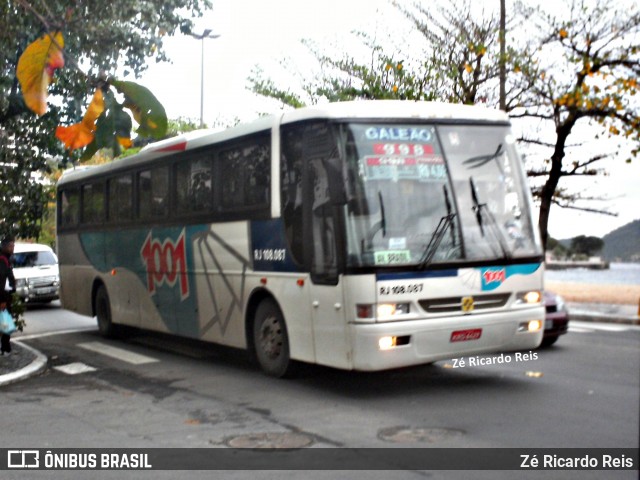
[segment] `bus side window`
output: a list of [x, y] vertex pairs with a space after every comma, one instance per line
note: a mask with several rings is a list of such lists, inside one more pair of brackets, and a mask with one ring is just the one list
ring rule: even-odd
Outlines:
[[335, 218], [332, 214], [328, 193], [328, 175], [321, 158], [309, 161], [311, 187], [313, 193], [311, 227], [314, 241], [311, 271], [320, 278], [335, 279], [337, 274], [336, 239]]
[[332, 205], [330, 191], [330, 181], [327, 165], [335, 152], [335, 145], [326, 121], [309, 123], [282, 127], [281, 192], [283, 215], [286, 235], [294, 258], [299, 264], [304, 264], [310, 269], [314, 283], [335, 285], [338, 281], [338, 263], [336, 225], [336, 208]]
[[98, 224], [104, 222], [105, 206], [104, 183], [94, 183], [92, 184], [87, 184], [82, 186], [82, 211], [81, 220], [83, 224]]
[[130, 220], [132, 219], [133, 205], [132, 195], [133, 187], [132, 175], [124, 175], [109, 180], [108, 195], [109, 200], [108, 205], [108, 218], [109, 222], [113, 223]]
[[269, 203], [270, 167], [270, 146], [268, 137], [245, 141], [242, 145], [234, 146], [221, 152], [219, 167], [225, 172], [224, 181], [222, 185], [222, 205], [225, 210], [230, 211], [254, 207], [268, 207]]
[[270, 158], [271, 150], [268, 141], [261, 141], [255, 145], [245, 154], [246, 160], [245, 195], [245, 201], [247, 206], [263, 205], [269, 203], [270, 165]]
[[302, 177], [302, 132], [300, 127], [283, 127], [281, 134], [281, 194], [282, 212], [286, 236], [294, 261], [302, 266], [304, 260], [303, 245], [303, 211], [302, 206], [303, 202], [302, 195], [303, 190]]
[[177, 189], [176, 193], [177, 211], [180, 214], [203, 212], [210, 210], [213, 204], [212, 171], [212, 158], [202, 157], [186, 161], [182, 161], [176, 165], [176, 177]]
[[168, 167], [162, 167], [151, 170], [141, 171], [138, 176], [138, 215], [140, 219], [152, 219], [165, 218], [168, 213], [169, 183], [169, 172]]
[[80, 209], [80, 198], [78, 188], [73, 188], [71, 189], [66, 189], [61, 191], [60, 196], [60, 226], [65, 227], [73, 227], [78, 226]]

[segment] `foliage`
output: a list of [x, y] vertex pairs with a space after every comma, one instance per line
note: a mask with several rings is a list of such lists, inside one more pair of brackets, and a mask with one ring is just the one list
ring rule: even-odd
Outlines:
[[12, 294], [11, 309], [11, 314], [14, 320], [14, 322], [18, 331], [23, 332], [26, 326], [26, 322], [24, 316], [24, 312], [26, 311], [26, 307], [24, 302], [20, 296], [15, 293]]
[[167, 132], [166, 134], [167, 138], [173, 137], [178, 135], [184, 133], [196, 130], [200, 128], [199, 122], [188, 118], [181, 117], [176, 119], [170, 119], [168, 123]]
[[42, 36], [30, 44], [19, 58], [16, 74], [22, 88], [25, 105], [35, 113], [40, 116], [47, 112], [47, 104], [48, 88], [53, 78], [55, 70], [64, 66], [64, 58], [63, 54], [64, 40], [61, 32], [54, 32]]
[[597, 237], [580, 235], [581, 236], [574, 237], [571, 242], [570, 248], [573, 254], [590, 256], [594, 256], [598, 253], [601, 252], [604, 246], [604, 241], [600, 238]]
[[571, 176], [592, 176], [603, 172], [592, 165], [618, 152], [568, 155], [570, 148], [569, 138], [577, 126], [597, 125], [599, 134], [629, 140], [631, 144], [631, 157], [638, 155], [640, 142], [640, 118], [638, 106], [638, 77], [640, 73], [640, 8], [636, 2], [600, 2], [573, 1], [568, 12], [560, 11], [557, 16], [539, 12], [536, 21], [537, 30], [543, 34], [535, 59], [540, 66], [539, 72], [528, 72], [532, 86], [521, 100], [522, 110], [511, 117], [519, 118], [538, 119], [551, 124], [555, 137], [553, 141], [546, 142], [539, 138], [525, 138], [526, 142], [543, 147], [549, 156], [543, 165], [531, 171], [529, 175], [544, 178], [544, 183], [535, 192], [540, 198], [541, 203], [539, 224], [542, 237], [546, 239], [551, 205], [556, 204], [565, 207], [592, 210], [575, 206], [579, 196], [569, 194], [558, 186], [561, 178]]
[[92, 143], [95, 137], [94, 134], [97, 128], [96, 123], [104, 111], [104, 97], [101, 89], [97, 89], [87, 110], [80, 123], [75, 124], [67, 127], [59, 126], [56, 129], [56, 137], [62, 141], [70, 150], [82, 148]]
[[[638, 88], [640, 41], [640, 16], [637, 2], [626, 0], [613, 3], [602, 0], [566, 0], [553, 9], [527, 9], [517, 1], [509, 14], [507, 33], [511, 32], [505, 54], [501, 55], [498, 44], [500, 31], [497, 19], [474, 13], [470, 1], [458, 1], [425, 7], [417, 3], [411, 8], [398, 7], [421, 35], [423, 46], [412, 45], [412, 52], [425, 52], [420, 56], [411, 57], [400, 53], [401, 48], [385, 47], [363, 35], [371, 50], [371, 63], [363, 63], [347, 55], [341, 59], [312, 50], [322, 67], [322, 76], [304, 81], [303, 94], [280, 88], [256, 69], [250, 81], [254, 92], [277, 99], [290, 106], [297, 107], [322, 100], [342, 100], [364, 98], [396, 98], [416, 100], [437, 100], [461, 103], [483, 103], [498, 107], [499, 70], [501, 61], [505, 64], [507, 75], [505, 107], [513, 119], [525, 119], [523, 130], [532, 132], [531, 119], [542, 123], [542, 131], [521, 139], [528, 144], [541, 147], [544, 161], [528, 172], [534, 180], [533, 193], [541, 203], [539, 225], [542, 237], [546, 242], [550, 205], [607, 213], [576, 204], [576, 200], [589, 200], [593, 197], [575, 194], [559, 185], [560, 177], [603, 174], [603, 170], [592, 167], [595, 163], [616, 154], [618, 150], [581, 157], [567, 155], [574, 127], [591, 123], [600, 135], [621, 138], [631, 143], [631, 156], [637, 156], [640, 142], [640, 124], [638, 110]], [[546, 135], [555, 135], [555, 140], [547, 141]]]
[[[446, 3], [437, 8], [425, 7], [417, 3], [412, 9], [401, 9], [407, 18], [420, 33], [424, 41], [424, 49], [433, 56], [428, 60], [431, 65], [430, 71], [424, 72], [425, 80], [433, 83], [437, 100], [465, 104], [485, 103], [496, 106], [500, 103], [497, 95], [501, 61], [510, 73], [507, 87], [506, 110], [510, 111], [516, 105], [521, 94], [531, 86], [523, 71], [537, 68], [531, 61], [532, 54], [526, 43], [514, 44], [516, 38], [512, 38], [503, 56], [499, 47], [500, 30], [499, 17], [473, 11], [474, 3], [465, 0]], [[511, 16], [506, 27], [507, 31], [517, 30], [528, 20], [524, 8], [520, 6], [521, 16]]]
[[[159, 139], [165, 135], [167, 122], [164, 108], [147, 88], [133, 82], [117, 80], [113, 78], [95, 80], [98, 86], [85, 114], [80, 122], [70, 126], [57, 126], [56, 136], [70, 150], [76, 150], [88, 146], [82, 158], [86, 160], [101, 148], [109, 148], [117, 156], [123, 148], [131, 147], [131, 135], [132, 121], [123, 108], [129, 109], [140, 126], [138, 130], [139, 135]], [[63, 50], [64, 38], [60, 32], [50, 32], [43, 35], [28, 46], [19, 58], [16, 75], [21, 87], [26, 106], [41, 117], [47, 111], [48, 89], [55, 70], [64, 66]], [[111, 87], [124, 96], [124, 102], [120, 103], [116, 100]]]
[[[296, 108], [323, 100], [338, 101], [361, 99], [397, 99], [442, 101], [471, 104], [480, 102], [498, 104], [497, 92], [500, 54], [498, 42], [499, 24], [498, 19], [472, 13], [471, 1], [459, 0], [428, 7], [424, 7], [417, 3], [411, 8], [397, 7], [419, 34], [421, 45], [412, 45], [411, 54], [402, 53], [399, 47], [384, 46], [364, 33], [357, 34], [369, 51], [370, 60], [363, 61], [345, 52], [342, 57], [324, 53], [322, 49], [306, 40], [306, 45], [318, 61], [322, 72], [319, 78], [303, 79], [303, 94], [280, 88], [258, 68], [254, 69], [250, 82], [252, 90], [259, 94], [280, 100], [284, 104]], [[529, 69], [531, 54], [526, 48], [510, 48], [504, 58], [511, 71], [508, 108], [512, 108], [517, 102], [518, 95], [529, 87], [529, 79], [520, 73], [525, 69]], [[416, 51], [425, 52], [420, 56], [413, 55]]]
[[[0, 0], [0, 186], [1, 233], [10, 232], [25, 238], [39, 238], [45, 206], [50, 199], [48, 188], [42, 178], [57, 164], [78, 161], [78, 154], [67, 152], [53, 134], [58, 125], [71, 125], [82, 121], [84, 108], [89, 102], [89, 95], [108, 84], [114, 74], [139, 76], [145, 69], [145, 64], [151, 56], [157, 61], [167, 61], [163, 48], [163, 38], [176, 32], [189, 33], [193, 24], [191, 19], [210, 6], [210, 0], [111, 0], [107, 3], [96, 0], [50, 0], [30, 3], [26, 0]], [[35, 61], [44, 80], [55, 71], [55, 75], [47, 90], [53, 101], [49, 103], [48, 109], [40, 118], [33, 114], [25, 103], [17, 77], [18, 61], [30, 45], [39, 40], [47, 41], [48, 32], [61, 32], [64, 39], [64, 56], [66, 68], [55, 70], [60, 62], [44, 60]], [[119, 100], [123, 95], [112, 90], [106, 93], [105, 89], [105, 123], [115, 134], [123, 121]], [[105, 136], [100, 145], [109, 143]], [[111, 147], [115, 147], [112, 134]]]

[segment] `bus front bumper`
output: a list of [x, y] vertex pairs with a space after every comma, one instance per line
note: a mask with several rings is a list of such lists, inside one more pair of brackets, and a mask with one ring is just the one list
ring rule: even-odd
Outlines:
[[[440, 360], [458, 358], [479, 354], [529, 350], [539, 347], [543, 336], [545, 312], [543, 307], [535, 307], [506, 313], [492, 314], [476, 314], [445, 318], [412, 320], [370, 324], [350, 324], [353, 343], [353, 370], [374, 371], [430, 363]], [[531, 332], [526, 326], [533, 321], [538, 321], [541, 327]]]

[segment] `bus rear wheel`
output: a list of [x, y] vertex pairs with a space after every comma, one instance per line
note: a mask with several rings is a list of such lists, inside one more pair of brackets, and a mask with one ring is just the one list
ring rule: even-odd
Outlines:
[[283, 377], [290, 376], [294, 369], [294, 363], [290, 358], [288, 335], [283, 315], [273, 300], [268, 299], [262, 301], [256, 310], [253, 326], [253, 341], [255, 356], [262, 370], [269, 375], [276, 377]]
[[106, 337], [116, 337], [116, 326], [112, 323], [111, 316], [110, 300], [106, 288], [102, 285], [98, 287], [95, 298], [95, 308], [98, 326], [100, 334]]

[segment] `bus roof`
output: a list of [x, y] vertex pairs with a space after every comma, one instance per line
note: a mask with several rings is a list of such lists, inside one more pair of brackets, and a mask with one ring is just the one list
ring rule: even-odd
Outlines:
[[142, 164], [152, 160], [178, 152], [194, 149], [210, 144], [227, 141], [250, 134], [268, 130], [279, 125], [314, 119], [391, 119], [396, 120], [405, 118], [409, 121], [418, 119], [423, 120], [442, 120], [508, 122], [509, 118], [505, 112], [476, 105], [472, 106], [439, 102], [424, 102], [393, 100], [364, 100], [322, 104], [288, 111], [281, 114], [263, 117], [253, 122], [222, 130], [218, 129], [206, 129], [189, 132], [145, 146], [138, 154], [95, 167], [82, 167], [66, 171], [58, 183], [62, 184], [92, 176], [99, 173], [106, 173]]
[[363, 119], [427, 119], [508, 122], [509, 118], [505, 112], [477, 105], [471, 105], [453, 104], [441, 102], [428, 102], [393, 100], [367, 100], [365, 101], [357, 101], [339, 102], [313, 106], [289, 111], [282, 116], [281, 123], [290, 123], [315, 118], [323, 118], [346, 119], [350, 118]]

